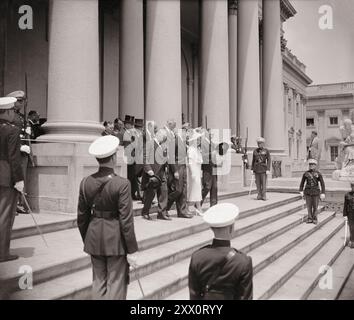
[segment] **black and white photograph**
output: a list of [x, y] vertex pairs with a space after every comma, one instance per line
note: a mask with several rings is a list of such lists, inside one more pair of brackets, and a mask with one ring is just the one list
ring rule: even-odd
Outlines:
[[[223, 300], [354, 300], [354, 0], [0, 0], [0, 300], [102, 300], [131, 301], [127, 315], [164, 318], [174, 315], [207, 315], [219, 318], [224, 315]], [[173, 310], [163, 306], [165, 302], [174, 304]], [[143, 304], [149, 299], [151, 307]]]

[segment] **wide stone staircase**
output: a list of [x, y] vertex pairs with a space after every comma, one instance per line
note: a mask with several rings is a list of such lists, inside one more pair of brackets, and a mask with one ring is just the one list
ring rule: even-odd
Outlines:
[[[254, 195], [248, 196], [247, 191], [222, 197], [221, 202], [232, 202], [240, 207], [240, 216], [235, 225], [235, 232], [232, 245], [252, 257], [254, 269], [254, 299], [338, 299], [353, 270], [354, 258], [354, 251], [343, 247], [344, 233], [344, 224], [342, 216], [329, 211], [324, 211], [324, 206], [320, 206], [319, 225], [302, 223], [306, 213], [303, 200], [296, 194], [282, 193], [268, 193], [268, 202], [256, 201]], [[39, 236], [30, 215], [21, 215], [16, 218], [11, 247], [12, 253], [20, 255], [20, 259], [0, 264], [0, 298], [8, 299], [89, 299], [92, 281], [92, 274], [89, 256], [84, 253], [82, 241], [76, 226], [75, 217], [62, 214], [41, 213], [35, 215], [47, 242], [48, 248]], [[131, 282], [128, 288], [128, 299], [158, 299], [185, 300], [189, 298], [188, 289], [188, 268], [191, 254], [197, 249], [211, 242], [213, 235], [201, 218], [196, 216], [191, 219], [179, 219], [172, 210], [172, 221], [146, 221], [137, 215], [134, 220], [139, 249], [139, 266], [130, 273]], [[332, 272], [332, 286], [326, 289], [320, 288], [322, 266], [331, 266], [328, 272]], [[25, 290], [18, 289], [24, 271], [32, 270], [33, 288]], [[136, 206], [136, 214], [141, 210]]]

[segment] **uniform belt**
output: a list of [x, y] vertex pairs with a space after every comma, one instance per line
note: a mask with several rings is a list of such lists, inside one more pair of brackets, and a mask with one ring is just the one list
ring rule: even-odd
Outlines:
[[116, 212], [106, 211], [100, 211], [94, 210], [92, 216], [96, 218], [110, 219], [114, 219], [118, 218], [118, 214]]

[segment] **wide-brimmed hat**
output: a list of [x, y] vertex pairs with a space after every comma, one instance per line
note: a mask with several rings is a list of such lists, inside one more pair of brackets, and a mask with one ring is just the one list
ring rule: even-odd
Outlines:
[[197, 140], [197, 139], [202, 137], [203, 135], [204, 134], [196, 129], [193, 129], [190, 134], [188, 140], [189, 142]]

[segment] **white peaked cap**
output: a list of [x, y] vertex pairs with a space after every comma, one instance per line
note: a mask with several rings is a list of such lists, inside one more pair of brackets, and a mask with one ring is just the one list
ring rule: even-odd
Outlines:
[[234, 223], [237, 218], [239, 214], [239, 208], [235, 205], [231, 203], [222, 203], [214, 206], [213, 206], [206, 211], [203, 216], [204, 221], [211, 227], [217, 228], [224, 227], [234, 224]]
[[311, 164], [316, 164], [317, 166], [317, 160], [313, 159], [309, 159], [308, 163]]
[[106, 158], [116, 153], [119, 147], [120, 140], [116, 137], [111, 135], [105, 135], [107, 136], [100, 137], [95, 140], [90, 146], [89, 149], [89, 154], [99, 159]]
[[17, 102], [17, 99], [13, 97], [1, 97], [0, 100], [0, 108], [1, 110], [10, 109], [14, 107], [15, 102]]

